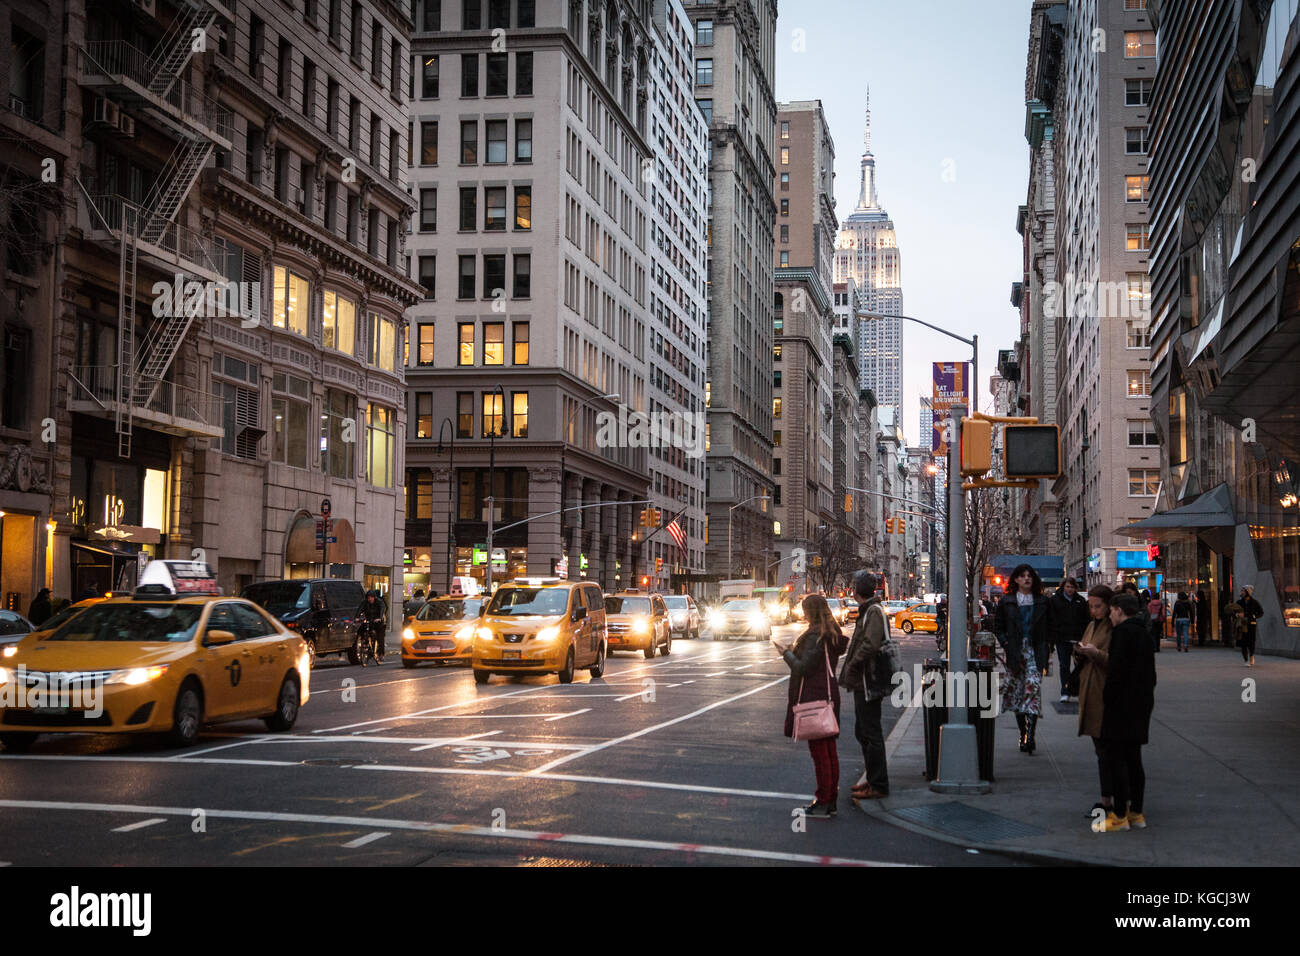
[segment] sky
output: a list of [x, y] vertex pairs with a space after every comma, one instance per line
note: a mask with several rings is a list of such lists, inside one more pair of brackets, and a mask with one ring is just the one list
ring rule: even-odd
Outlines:
[[[1019, 312], [1010, 305], [1011, 284], [1023, 275], [1022, 244], [1014, 222], [1027, 191], [1028, 146], [1024, 137], [1024, 83], [1031, 0], [928, 0], [778, 0], [775, 94], [778, 102], [821, 99], [836, 148], [836, 214], [843, 220], [856, 207], [868, 85], [879, 200], [894, 221], [901, 258], [904, 313], [979, 340], [980, 406], [991, 412], [988, 381], [995, 368], [998, 349], [1010, 348], [1019, 334]], [[919, 398], [930, 395], [932, 361], [969, 361], [970, 347], [916, 324], [904, 322], [904, 430], [909, 444], [919, 443]]]

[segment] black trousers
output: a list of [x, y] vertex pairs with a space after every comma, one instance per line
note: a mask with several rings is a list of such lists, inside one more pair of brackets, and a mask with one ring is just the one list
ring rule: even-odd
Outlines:
[[1073, 641], [1056, 641], [1056, 648], [1058, 657], [1061, 692], [1062, 696], [1077, 696], [1078, 690], [1078, 672], [1073, 663], [1073, 650], [1076, 645]]
[[1239, 646], [1242, 652], [1243, 660], [1249, 664], [1250, 657], [1254, 655], [1256, 646], [1257, 628], [1253, 626], [1247, 628], [1243, 635], [1239, 640]]
[[1118, 816], [1124, 816], [1128, 812], [1141, 813], [1144, 805], [1145, 777], [1141, 756], [1141, 744], [1110, 740], [1101, 740], [1101, 746], [1106, 749], [1111, 769], [1114, 803], [1114, 813]]
[[885, 745], [881, 717], [884, 698], [867, 701], [863, 690], [854, 690], [855, 736], [861, 746], [865, 762], [867, 781], [874, 791], [889, 793], [889, 782], [886, 763]]
[[1113, 781], [1114, 777], [1110, 754], [1100, 738], [1092, 738], [1097, 759], [1100, 782], [1100, 793], [1102, 797], [1108, 799], [1114, 796]]

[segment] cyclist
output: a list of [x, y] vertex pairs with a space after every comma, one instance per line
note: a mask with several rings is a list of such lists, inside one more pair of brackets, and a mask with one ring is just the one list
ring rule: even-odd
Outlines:
[[384, 640], [387, 629], [386, 612], [386, 605], [378, 590], [370, 589], [355, 614], [359, 627], [368, 627], [371, 639], [372, 657], [378, 662], [382, 661], [385, 653]]

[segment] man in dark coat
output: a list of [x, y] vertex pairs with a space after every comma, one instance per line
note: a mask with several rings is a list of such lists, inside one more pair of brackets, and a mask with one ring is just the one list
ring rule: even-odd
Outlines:
[[41, 588], [31, 603], [27, 615], [28, 619], [38, 628], [51, 617], [53, 612], [49, 596], [50, 588]]
[[877, 592], [881, 585], [878, 576], [868, 571], [861, 571], [854, 577], [854, 587], [860, 606], [859, 614], [839, 678], [839, 684], [854, 693], [855, 734], [864, 755], [865, 779], [851, 790], [854, 799], [878, 799], [889, 795], [889, 785], [882, 721], [882, 707], [886, 695], [880, 681], [873, 681], [875, 660], [890, 632], [886, 615], [877, 609], [884, 598]]
[[1076, 579], [1068, 576], [1049, 601], [1047, 628], [1050, 639], [1054, 642], [1060, 666], [1061, 703], [1077, 696], [1077, 672], [1072, 672], [1073, 651], [1075, 645], [1081, 640], [1089, 621], [1088, 601], [1079, 593]]
[[1204, 589], [1198, 589], [1195, 600], [1196, 608], [1196, 634], [1198, 646], [1204, 646], [1209, 636], [1209, 629], [1210, 625], [1208, 600]]
[[1148, 742], [1150, 718], [1153, 709], [1156, 680], [1154, 648], [1140, 619], [1140, 607], [1132, 595], [1122, 593], [1112, 597], [1110, 614], [1113, 628], [1108, 652], [1107, 675], [1103, 693], [1103, 709], [1100, 742], [1106, 753], [1113, 778], [1114, 807], [1104, 820], [1095, 821], [1092, 828], [1098, 832], [1146, 827], [1143, 813], [1145, 780], [1140, 748]]

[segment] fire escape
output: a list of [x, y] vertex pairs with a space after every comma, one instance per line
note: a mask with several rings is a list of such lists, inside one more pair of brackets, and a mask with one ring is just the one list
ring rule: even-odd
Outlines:
[[167, 315], [156, 316], [137, 342], [137, 282], [142, 268], [148, 268], [174, 280], [225, 283], [225, 251], [213, 238], [191, 230], [178, 221], [203, 167], [216, 148], [231, 150], [231, 112], [200, 92], [187, 79], [194, 57], [215, 41], [209, 33], [219, 16], [230, 22], [230, 11], [214, 0], [177, 0], [177, 16], [155, 48], [148, 54], [121, 40], [87, 41], [80, 51], [81, 83], [98, 94], [86, 123], [126, 138], [134, 137], [136, 115], [175, 140], [175, 146], [147, 196], [139, 204], [117, 194], [92, 196], [78, 180], [87, 236], [115, 247], [119, 260], [119, 321], [116, 366], [73, 370], [74, 409], [112, 413], [121, 457], [130, 457], [133, 425], [137, 418], [172, 434], [222, 437], [219, 408], [208, 395], [167, 381], [166, 377], [197, 314], [175, 298]]

